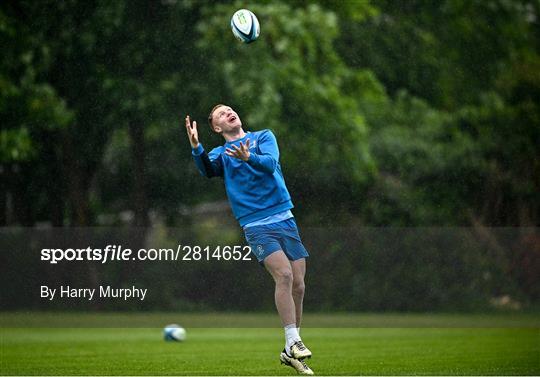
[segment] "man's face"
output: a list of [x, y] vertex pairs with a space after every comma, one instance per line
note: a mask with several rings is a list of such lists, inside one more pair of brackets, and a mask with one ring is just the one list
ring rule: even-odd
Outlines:
[[215, 109], [212, 115], [212, 123], [215, 131], [219, 133], [232, 131], [233, 130], [242, 127], [242, 123], [237, 113], [229, 106], [224, 105]]

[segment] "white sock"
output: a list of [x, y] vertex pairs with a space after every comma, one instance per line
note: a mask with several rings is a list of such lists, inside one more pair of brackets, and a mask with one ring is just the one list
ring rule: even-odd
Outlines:
[[297, 327], [296, 330], [297, 330], [299, 337], [300, 335], [300, 327]]
[[295, 324], [289, 324], [284, 327], [285, 333], [285, 348], [288, 354], [291, 346], [297, 341], [301, 340]]

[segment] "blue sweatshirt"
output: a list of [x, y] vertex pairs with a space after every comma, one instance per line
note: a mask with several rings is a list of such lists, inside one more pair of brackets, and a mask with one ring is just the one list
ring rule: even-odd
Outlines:
[[[248, 132], [243, 138], [226, 143], [222, 146], [215, 148], [207, 154], [201, 144], [196, 148], [192, 150], [192, 155], [201, 174], [209, 178], [218, 176], [223, 178], [227, 194], [233, 213], [241, 226], [293, 208], [293, 204], [284, 180], [279, 161], [279, 151], [275, 135], [269, 130], [254, 132]], [[225, 150], [241, 142], [246, 143], [248, 138], [250, 142], [250, 156], [247, 162], [224, 154]]]

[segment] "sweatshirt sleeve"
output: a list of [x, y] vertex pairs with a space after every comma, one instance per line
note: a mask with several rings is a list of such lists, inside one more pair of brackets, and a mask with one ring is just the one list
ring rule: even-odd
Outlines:
[[215, 151], [211, 151], [209, 156], [205, 150], [200, 142], [197, 148], [192, 148], [192, 155], [196, 165], [201, 174], [206, 177], [210, 178], [218, 176], [223, 176], [223, 165], [222, 167], [221, 157], [219, 153], [212, 153]]
[[254, 168], [271, 174], [275, 171], [279, 160], [279, 150], [276, 138], [269, 129], [261, 134], [258, 140], [258, 149], [259, 153], [250, 152], [250, 156], [247, 162]]

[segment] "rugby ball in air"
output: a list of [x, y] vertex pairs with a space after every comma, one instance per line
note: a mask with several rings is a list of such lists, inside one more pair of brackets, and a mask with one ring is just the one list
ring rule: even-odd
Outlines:
[[240, 9], [234, 13], [231, 19], [231, 25], [232, 31], [235, 37], [239, 40], [244, 43], [250, 43], [254, 41], [259, 37], [260, 31], [260, 27], [259, 22], [257, 18], [254, 13], [246, 9]]

